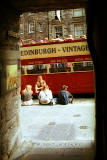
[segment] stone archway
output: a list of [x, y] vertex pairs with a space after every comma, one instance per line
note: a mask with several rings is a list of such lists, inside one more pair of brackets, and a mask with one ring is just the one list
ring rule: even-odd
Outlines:
[[[36, 1], [30, 0], [25, 0], [21, 1], [21, 0], [17, 1], [11, 1], [5, 2], [0, 6], [0, 25], [1, 23], [0, 32], [0, 74], [1, 72], [0, 80], [1, 84], [0, 89], [0, 114], [1, 112], [0, 121], [1, 130], [0, 137], [1, 143], [0, 147], [1, 151], [0, 159], [6, 160], [10, 159], [11, 155], [19, 145], [21, 140], [20, 129], [20, 125], [19, 114], [18, 114], [20, 107], [20, 67], [18, 66], [19, 62], [19, 51], [18, 44], [19, 38], [18, 34], [19, 24], [19, 18], [21, 13], [28, 11], [50, 10], [54, 9], [65, 8], [74, 8], [83, 7], [87, 8], [87, 0], [82, 0], [77, 1], [77, 0], [72, 1], [68, 0], [49, 0], [51, 1], [45, 0]], [[96, 16], [102, 16], [104, 12], [100, 15], [98, 11], [99, 7], [94, 5], [90, 2], [90, 9], [88, 13], [88, 22], [89, 20], [88, 27], [89, 27], [88, 34], [89, 44], [90, 50], [94, 51], [93, 55], [93, 59], [95, 63], [96, 75], [96, 79], [98, 78], [103, 86], [99, 88], [100, 84], [97, 80], [96, 83], [96, 87], [97, 95], [96, 99], [97, 111], [97, 121], [100, 125], [97, 125], [98, 132], [102, 139], [99, 141], [97, 136], [97, 142], [98, 146], [97, 149], [98, 151], [102, 148], [100, 156], [102, 158], [106, 150], [106, 122], [107, 122], [106, 117], [106, 104], [106, 77], [102, 70], [106, 66], [106, 62], [103, 57], [105, 54], [106, 48], [104, 48], [99, 38], [96, 41], [97, 33], [102, 39], [104, 34], [100, 30], [100, 23]], [[17, 75], [18, 77], [18, 83], [10, 89], [7, 88], [7, 71], [8, 65], [17, 65], [18, 69]], [[99, 68], [102, 64], [101, 72], [97, 72], [97, 67], [99, 71]], [[100, 97], [100, 91], [104, 94]], [[106, 30], [103, 25], [102, 29]], [[95, 11], [93, 7], [97, 7]], [[102, 50], [103, 55], [100, 54]], [[102, 72], [102, 79], [100, 78]], [[99, 130], [100, 126], [102, 128]], [[92, 44], [94, 44], [93, 46], [92, 48]], [[99, 145], [101, 142], [101, 146]]]

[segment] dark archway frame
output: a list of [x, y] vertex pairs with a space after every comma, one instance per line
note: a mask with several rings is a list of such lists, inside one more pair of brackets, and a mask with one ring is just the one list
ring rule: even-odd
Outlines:
[[34, 12], [51, 10], [56, 9], [63, 9], [85, 7], [87, 11], [87, 33], [89, 48], [91, 52], [94, 64], [95, 70], [95, 76], [96, 96], [96, 159], [100, 158], [104, 160], [106, 160], [107, 154], [106, 149], [107, 151], [107, 115], [106, 117], [107, 111], [107, 70], [106, 63], [107, 65], [106, 58], [106, 44], [104, 40], [105, 35], [106, 37], [107, 30], [106, 21], [104, 18], [106, 11], [105, 9], [104, 11], [104, 6], [106, 6], [106, 4], [104, 0], [101, 1], [96, 3], [92, 0], [86, 1], [88, 0], [71, 0], [73, 1], [67, 0], [61, 0], [63, 1], [57, 0], [49, 0], [51, 1], [45, 0], [38, 0], [34, 2], [34, 0], [23, 0], [14, 0], [16, 1], [8, 0], [9, 1], [4, 0], [1, 6], [0, 7], [0, 24], [2, 24], [0, 28], [0, 35], [1, 33], [0, 40], [0, 46], [4, 45], [3, 44], [3, 40], [4, 42], [8, 36], [6, 36], [6, 31], [4, 34], [4, 28], [7, 32], [9, 25], [9, 24], [14, 25], [13, 21], [14, 22], [17, 21], [17, 20], [23, 12], [34, 11]]

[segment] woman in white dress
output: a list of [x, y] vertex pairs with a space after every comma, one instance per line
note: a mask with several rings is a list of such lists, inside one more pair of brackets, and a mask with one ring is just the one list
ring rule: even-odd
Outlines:
[[48, 104], [52, 105], [53, 97], [52, 92], [49, 88], [47, 84], [45, 84], [47, 83], [43, 84], [41, 91], [40, 90], [38, 97], [40, 105], [41, 104]]

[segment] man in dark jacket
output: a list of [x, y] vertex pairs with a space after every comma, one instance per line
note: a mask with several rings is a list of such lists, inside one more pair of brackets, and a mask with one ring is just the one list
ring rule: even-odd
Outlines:
[[68, 91], [67, 90], [68, 86], [64, 85], [63, 85], [61, 90], [58, 95], [58, 103], [61, 104], [65, 105], [69, 103], [72, 103], [73, 102], [73, 98], [72, 94]]

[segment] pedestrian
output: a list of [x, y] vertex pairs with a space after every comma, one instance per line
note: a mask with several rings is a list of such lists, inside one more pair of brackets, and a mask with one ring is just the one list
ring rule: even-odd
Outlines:
[[39, 102], [39, 104], [45, 104], [43, 105], [48, 104], [53, 105], [53, 97], [52, 92], [49, 88], [47, 84], [46, 83], [42, 85], [42, 87], [41, 91], [40, 91], [38, 96]]
[[32, 105], [33, 104], [32, 95], [33, 94], [32, 87], [31, 85], [26, 85], [25, 89], [22, 91], [22, 95], [23, 99], [21, 100], [23, 100], [22, 105]]
[[61, 104], [65, 105], [69, 103], [73, 103], [73, 96], [68, 90], [67, 91], [68, 87], [69, 86], [63, 85], [60, 92], [58, 94], [58, 103]]

